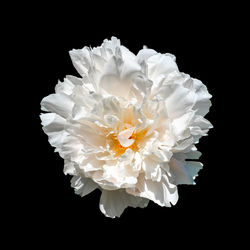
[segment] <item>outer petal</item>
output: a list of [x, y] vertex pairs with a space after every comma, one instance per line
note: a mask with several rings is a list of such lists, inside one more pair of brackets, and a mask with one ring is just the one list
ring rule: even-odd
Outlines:
[[106, 91], [108, 93], [115, 96], [123, 97], [127, 97], [129, 93], [131, 86], [131, 80], [134, 74], [141, 71], [141, 67], [135, 61], [127, 59], [127, 58], [123, 60], [121, 57], [117, 56], [113, 56], [105, 66], [102, 76], [100, 80], [100, 87]]
[[147, 61], [147, 59], [154, 55], [158, 54], [157, 53], [155, 50], [151, 49], [143, 49], [139, 51], [137, 55], [138, 64], [139, 62], [140, 64], [144, 61]]
[[79, 140], [79, 138], [69, 135], [67, 135], [64, 139], [59, 151], [60, 156], [65, 159], [67, 159], [71, 161], [73, 161], [79, 164], [82, 160], [86, 158], [84, 150], [85, 152], [86, 150], [86, 145], [84, 145], [82, 141]]
[[113, 218], [118, 217], [123, 213], [124, 209], [128, 207], [128, 206], [135, 207], [139, 207], [143, 208], [147, 206], [148, 204], [148, 200], [142, 198], [127, 194], [125, 191], [121, 190], [111, 191], [103, 190], [102, 193], [100, 201], [100, 209], [101, 211], [105, 216]]
[[150, 80], [155, 81], [160, 75], [164, 75], [165, 76], [170, 73], [174, 71], [178, 71], [178, 68], [176, 63], [175, 62], [175, 58], [173, 55], [169, 54], [162, 54], [158, 53], [158, 54], [152, 56], [148, 58], [147, 62], [148, 68], [148, 78], [149, 76]]
[[52, 94], [42, 99], [41, 104], [41, 109], [44, 111], [48, 111], [53, 112], [65, 118], [66, 118], [71, 115], [73, 106], [74, 106], [74, 103], [71, 98], [67, 95], [63, 93], [58, 93], [56, 94]]
[[179, 140], [184, 139], [190, 136], [190, 130], [189, 128], [190, 124], [194, 117], [194, 113], [195, 112], [192, 111], [188, 112], [183, 115], [182, 116], [175, 119], [173, 121], [171, 125], [171, 130], [173, 134], [176, 138], [176, 140]]
[[178, 84], [168, 84], [161, 87], [158, 94], [161, 98], [165, 99], [165, 103], [167, 111], [169, 117], [173, 119], [179, 117], [187, 112], [192, 109], [196, 101], [196, 97], [195, 93], [184, 87]]
[[75, 189], [75, 193], [81, 196], [82, 197], [90, 193], [95, 190], [98, 186], [98, 185], [89, 178], [87, 178], [79, 176], [74, 176], [71, 180], [71, 186]]
[[65, 160], [64, 163], [64, 170], [63, 170], [65, 175], [69, 174], [72, 175], [76, 175], [76, 170], [77, 166], [74, 162], [67, 160]]
[[73, 90], [76, 85], [82, 85], [82, 82], [80, 78], [78, 78], [71, 76], [67, 76], [65, 77], [63, 82], [58, 81], [58, 83], [55, 87], [55, 92], [58, 93], [63, 93], [67, 95], [71, 95]]
[[172, 202], [173, 205], [175, 205], [178, 199], [178, 193], [176, 185], [170, 183], [167, 175], [162, 175], [162, 179], [160, 182], [156, 182], [151, 180], [146, 180], [143, 175], [140, 178], [138, 183], [135, 187], [139, 190], [137, 192], [133, 189], [127, 189], [127, 192], [132, 193], [136, 193], [136, 195], [149, 199], [161, 206], [165, 206], [170, 207]]
[[89, 68], [91, 67], [92, 61], [90, 54], [90, 51], [88, 47], [84, 47], [83, 49], [76, 50], [74, 49], [71, 51], [69, 53], [73, 64], [79, 73], [79, 74], [84, 76], [84, 75], [88, 73]]
[[213, 127], [211, 123], [206, 119], [201, 116], [196, 116], [192, 124], [191, 125], [191, 133], [194, 135], [201, 135], [203, 136], [208, 134], [206, 133], [210, 130], [209, 129]]
[[61, 147], [63, 141], [67, 134], [64, 130], [64, 128], [66, 124], [66, 120], [60, 116], [54, 113], [47, 113], [45, 114], [41, 114], [40, 117], [42, 121], [43, 129], [43, 130], [49, 137], [49, 141], [52, 146], [57, 147]]
[[172, 158], [169, 165], [170, 165], [170, 170], [173, 175], [175, 184], [177, 185], [180, 184], [195, 184], [194, 180], [197, 175], [197, 174], [202, 167], [203, 165], [199, 162], [194, 162], [190, 161], [184, 162]]
[[102, 57], [99, 55], [95, 53], [87, 47], [84, 47], [83, 49], [70, 51], [70, 55], [73, 64], [79, 73], [83, 78], [84, 80], [88, 79], [88, 81], [92, 83], [94, 90], [98, 90], [98, 84], [100, 77], [101, 73], [103, 70], [105, 63], [106, 65], [106, 60]]
[[169, 164], [170, 165], [171, 173], [172, 173], [174, 178], [174, 182], [176, 185], [183, 184], [193, 184], [193, 180], [191, 175], [189, 173], [185, 167], [184, 163], [173, 158], [172, 158]]
[[207, 88], [202, 82], [196, 79], [193, 79], [193, 86], [195, 90], [195, 92], [197, 96], [196, 105], [195, 103], [194, 110], [198, 109], [197, 110], [197, 114], [203, 116], [205, 116], [208, 112], [211, 105], [211, 101], [209, 100], [212, 96], [208, 93]]

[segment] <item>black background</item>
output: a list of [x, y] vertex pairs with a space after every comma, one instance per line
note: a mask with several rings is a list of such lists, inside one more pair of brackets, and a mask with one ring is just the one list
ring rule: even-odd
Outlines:
[[[22, 153], [18, 160], [16, 177], [20, 176], [18, 184], [10, 199], [9, 217], [13, 223], [9, 224], [8, 231], [19, 235], [18, 242], [42, 244], [50, 246], [52, 240], [66, 244], [80, 243], [83, 248], [86, 242], [92, 242], [92, 246], [115, 247], [141, 245], [155, 243], [155, 247], [167, 247], [172, 245], [176, 248], [185, 243], [188, 247], [199, 246], [198, 242], [201, 238], [205, 245], [224, 244], [228, 239], [231, 227], [235, 221], [230, 203], [233, 190], [226, 181], [228, 165], [225, 160], [226, 154], [222, 149], [229, 146], [225, 141], [227, 130], [224, 123], [228, 115], [225, 88], [226, 83], [228, 92], [231, 88], [224, 76], [231, 70], [224, 66], [228, 58], [228, 46], [234, 47], [231, 41], [235, 24], [231, 15], [231, 6], [206, 5], [186, 6], [171, 6], [166, 3], [144, 3], [140, 5], [120, 3], [119, 5], [107, 4], [103, 6], [97, 3], [92, 5], [69, 4], [62, 9], [62, 4], [55, 5], [32, 5], [23, 6], [8, 32], [11, 37], [22, 73], [16, 78], [22, 86], [22, 98], [18, 120], [22, 122], [22, 142], [18, 146]], [[70, 186], [70, 177], [63, 174], [63, 161], [50, 145], [41, 128], [39, 116], [41, 99], [54, 92], [54, 88], [58, 80], [62, 80], [67, 75], [78, 75], [71, 62], [68, 51], [86, 46], [99, 46], [103, 40], [115, 36], [120, 39], [122, 44], [136, 54], [145, 45], [162, 53], [168, 52], [176, 56], [179, 69], [204, 82], [213, 96], [210, 112], [206, 117], [214, 126], [207, 137], [201, 139], [198, 148], [203, 154], [201, 158], [204, 168], [197, 177], [195, 186], [179, 186], [179, 202], [171, 208], [163, 208], [150, 201], [148, 208], [142, 209], [127, 208], [119, 219], [106, 218], [99, 210], [100, 191], [96, 191], [83, 198], [74, 194], [74, 190]], [[115, 245], [114, 240], [119, 241]]]

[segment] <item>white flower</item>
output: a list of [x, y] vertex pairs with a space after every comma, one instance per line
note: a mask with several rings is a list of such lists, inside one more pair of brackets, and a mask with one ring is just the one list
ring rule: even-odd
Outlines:
[[112, 37], [111, 41], [105, 40], [101, 46], [93, 49], [86, 47], [82, 49], [69, 51], [74, 66], [82, 77], [68, 76], [56, 85], [55, 93], [44, 98], [41, 103], [42, 110], [50, 113], [41, 114], [41, 118], [44, 132], [48, 135], [50, 143], [65, 161], [64, 173], [73, 175], [71, 184], [77, 194], [84, 196], [98, 188], [102, 191], [100, 202], [100, 210], [108, 217], [120, 216], [127, 206], [138, 207], [146, 207], [150, 199], [161, 206], [169, 206], [176, 204], [178, 199], [177, 184], [194, 184], [194, 179], [198, 172], [202, 168], [202, 164], [196, 161], [200, 155], [195, 146], [200, 137], [204, 136], [212, 126], [204, 117], [207, 113], [211, 104], [209, 100], [211, 96], [202, 82], [178, 71], [174, 55], [158, 53], [151, 49], [143, 48], [136, 56], [121, 44], [117, 38]]

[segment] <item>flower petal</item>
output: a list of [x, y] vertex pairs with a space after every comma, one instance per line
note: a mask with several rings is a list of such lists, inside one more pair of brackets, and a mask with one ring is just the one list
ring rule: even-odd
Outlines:
[[196, 103], [194, 107], [192, 108], [195, 110], [197, 110], [197, 114], [203, 116], [205, 116], [208, 112], [211, 105], [211, 101], [209, 100], [212, 96], [208, 93], [207, 88], [202, 82], [197, 79], [193, 79], [193, 86], [195, 90], [196, 96]]
[[132, 139], [129, 139], [129, 137], [131, 137], [135, 129], [135, 127], [131, 127], [131, 128], [121, 131], [118, 135], [118, 139], [121, 145], [122, 146], [126, 148], [127, 147], [131, 146], [134, 142], [136, 140]]
[[160, 163], [156, 161], [151, 157], [147, 157], [143, 160], [142, 165], [142, 167], [145, 172], [145, 178], [147, 179], [151, 179], [151, 180], [159, 182], [161, 180], [162, 174], [161, 172]]
[[179, 117], [173, 120], [172, 124], [171, 125], [171, 130], [173, 134], [176, 138], [176, 140], [179, 140], [184, 139], [190, 136], [190, 127], [189, 129], [190, 124], [192, 121], [194, 117], [195, 113], [194, 111], [190, 111]]
[[[173, 205], [175, 205], [178, 199], [178, 195], [177, 188], [175, 185], [170, 183], [167, 175], [162, 175], [162, 179], [160, 182], [156, 182], [151, 180], [146, 180], [142, 175], [139, 179], [139, 181], [136, 187], [139, 190], [136, 193], [138, 196], [146, 198], [151, 200], [161, 206], [165, 206], [170, 207], [172, 202]], [[127, 189], [128, 192], [132, 193], [136, 192], [132, 189]]]
[[194, 92], [192, 92], [186, 88], [178, 84], [168, 84], [163, 86], [162, 86], [159, 91], [159, 96], [160, 96], [165, 99], [165, 104], [169, 117], [173, 119], [181, 116], [186, 113], [193, 108], [194, 105], [196, 101], [196, 96]]
[[100, 206], [99, 206], [101, 211], [105, 216], [113, 218], [118, 217], [120, 217], [126, 207], [127, 208], [128, 206], [135, 207], [139, 207], [143, 208], [147, 206], [148, 202], [148, 200], [128, 194], [125, 191], [121, 190], [111, 191], [103, 190], [102, 193], [100, 201]]
[[208, 134], [206, 133], [210, 130], [209, 129], [213, 128], [212, 124], [206, 119], [204, 117], [200, 116], [197, 115], [194, 120], [192, 124], [191, 125], [191, 131], [192, 135], [201, 135], [203, 136]]
[[102, 77], [101, 76], [100, 83], [100, 87], [106, 91], [108, 93], [115, 96], [127, 98], [131, 87], [131, 80], [133, 76], [136, 72], [140, 72], [141, 68], [140, 67], [136, 62], [129, 60], [128, 59], [124, 61], [120, 58], [115, 56], [113, 56], [105, 66]]
[[66, 131], [72, 135], [76, 136], [82, 139], [82, 140], [90, 145], [99, 147], [102, 146], [104, 147], [106, 143], [105, 137], [93, 128], [90, 124], [91, 123], [86, 122], [86, 124], [73, 121], [70, 122], [70, 123], [65, 126]]
[[64, 169], [63, 171], [65, 175], [69, 174], [72, 175], [76, 175], [77, 171], [76, 173], [77, 164], [71, 161], [67, 160], [65, 160], [64, 163]]
[[151, 49], [143, 49], [139, 51], [137, 55], [138, 64], [139, 62], [140, 64], [144, 61], [145, 61], [152, 56], [157, 54], [157, 52], [155, 50]]
[[74, 103], [71, 98], [67, 95], [63, 93], [58, 93], [56, 94], [52, 94], [42, 99], [41, 104], [41, 109], [44, 111], [48, 111], [53, 112], [65, 118], [66, 118], [71, 115], [73, 106], [74, 106]]
[[158, 53], [154, 55], [150, 56], [147, 61], [148, 69], [148, 75], [151, 80], [154, 81], [161, 75], [166, 75], [174, 71], [178, 71], [178, 68], [176, 63], [175, 62], [175, 58], [173, 55], [169, 54], [162, 54]]
[[75, 190], [75, 193], [81, 196], [82, 197], [90, 193], [95, 190], [98, 186], [94, 181], [89, 178], [87, 178], [79, 176], [74, 176], [71, 180], [71, 188], [72, 186]]
[[172, 173], [174, 178], [174, 182], [176, 185], [183, 184], [193, 184], [193, 180], [191, 175], [189, 173], [185, 167], [184, 163], [173, 158], [172, 158], [169, 164], [170, 165], [171, 173]]
[[175, 184], [195, 184], [194, 181], [194, 179], [199, 171], [202, 167], [202, 164], [199, 162], [188, 161], [184, 162], [172, 158], [169, 165], [170, 165], [171, 172], [173, 175]]
[[64, 139], [67, 135], [67, 134], [64, 130], [66, 124], [66, 120], [60, 116], [54, 113], [47, 113], [45, 114], [41, 114], [40, 116], [42, 123], [43, 127], [43, 131], [48, 135], [50, 144], [55, 147], [60, 147], [62, 144]]

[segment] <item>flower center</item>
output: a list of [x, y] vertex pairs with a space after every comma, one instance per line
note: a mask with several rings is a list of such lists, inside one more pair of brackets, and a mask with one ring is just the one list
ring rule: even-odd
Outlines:
[[148, 128], [141, 130], [137, 131], [134, 127], [128, 127], [130, 128], [125, 127], [125, 129], [115, 135], [115, 134], [110, 135], [109, 139], [110, 137], [109, 143], [114, 154], [118, 157], [125, 153], [125, 151], [129, 148], [134, 151], [134, 152], [139, 150], [143, 145], [144, 144], [146, 139], [145, 136], [148, 130]]

